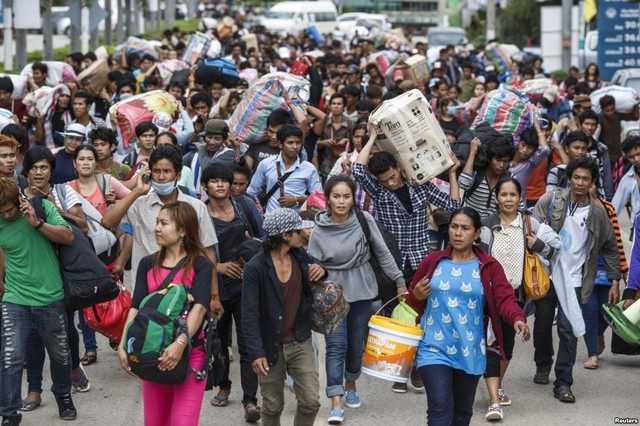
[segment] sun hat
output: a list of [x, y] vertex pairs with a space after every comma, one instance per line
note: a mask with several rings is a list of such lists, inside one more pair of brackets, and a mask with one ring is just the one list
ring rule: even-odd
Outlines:
[[263, 228], [269, 237], [283, 234], [289, 232], [297, 231], [303, 229], [313, 228], [316, 224], [312, 221], [303, 221], [295, 210], [288, 208], [278, 208], [265, 215], [263, 224]]
[[66, 127], [65, 132], [60, 133], [64, 136], [79, 137], [86, 138], [87, 132], [87, 131], [86, 127], [78, 123], [71, 123]]

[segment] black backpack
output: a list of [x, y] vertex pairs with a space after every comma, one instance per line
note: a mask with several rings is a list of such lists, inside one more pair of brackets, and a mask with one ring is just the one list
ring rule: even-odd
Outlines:
[[[397, 288], [396, 283], [385, 274], [376, 257], [373, 251], [371, 233], [368, 222], [361, 211], [356, 210], [356, 217], [359, 222], [371, 251], [370, 263], [375, 274], [378, 287], [378, 297], [384, 304], [397, 297]], [[381, 234], [399, 269], [402, 271], [402, 256], [395, 236], [380, 222], [376, 220], [376, 224]], [[393, 305], [397, 304], [397, 300], [391, 304], [393, 310]]]
[[[109, 271], [102, 261], [98, 258], [88, 237], [70, 220], [65, 218], [74, 233], [74, 239], [71, 246], [61, 244], [56, 247], [65, 293], [65, 303], [68, 310], [78, 310], [115, 299], [118, 295], [120, 290], [112, 278]], [[46, 222], [46, 216], [41, 197], [34, 197], [28, 200], [34, 208], [37, 217]]]

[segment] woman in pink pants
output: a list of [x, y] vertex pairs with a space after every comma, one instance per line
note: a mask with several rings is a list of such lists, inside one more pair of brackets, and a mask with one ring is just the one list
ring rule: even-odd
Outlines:
[[[136, 317], [142, 299], [158, 289], [175, 267], [179, 269], [171, 283], [189, 286], [189, 292], [193, 299], [186, 317], [189, 332], [178, 335], [159, 358], [158, 369], [168, 371], [173, 370], [178, 364], [190, 338], [193, 347], [190, 356], [190, 365], [193, 371], [201, 370], [205, 362], [202, 326], [211, 295], [212, 263], [206, 256], [199, 238], [197, 213], [189, 204], [184, 202], [172, 202], [164, 205], [159, 213], [155, 230], [156, 241], [161, 248], [159, 252], [140, 260], [131, 308], [127, 320], [127, 324]], [[198, 380], [195, 375], [190, 373], [182, 384], [176, 385], [164, 385], [142, 381], [145, 426], [197, 426], [206, 384], [206, 380]], [[135, 376], [131, 371], [122, 339], [118, 350], [121, 367], [130, 374]]]

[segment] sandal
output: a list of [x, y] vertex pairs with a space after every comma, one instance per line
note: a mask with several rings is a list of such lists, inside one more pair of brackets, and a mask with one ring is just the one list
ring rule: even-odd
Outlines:
[[582, 366], [586, 369], [594, 370], [598, 368], [599, 360], [598, 356], [591, 356]]
[[77, 381], [72, 380], [72, 393], [84, 393], [89, 391], [90, 389], [90, 383], [88, 378], [85, 373], [84, 368], [80, 367], [82, 373], [80, 379]]
[[228, 405], [229, 399], [229, 395], [222, 395], [218, 394], [210, 401], [211, 405], [217, 407], [225, 407]]
[[40, 406], [42, 401], [32, 400], [22, 399], [22, 403], [23, 405], [20, 409], [20, 411], [26, 412], [33, 411], [36, 409]]
[[253, 403], [249, 403], [244, 407], [245, 413], [245, 421], [249, 423], [254, 423], [260, 420], [261, 416], [261, 410], [260, 406]]
[[80, 360], [83, 366], [88, 366], [97, 362], [97, 353], [93, 352], [87, 352], [84, 357]]
[[555, 390], [554, 391], [554, 397], [565, 403], [575, 403], [576, 400], [575, 397], [571, 391], [570, 388], [566, 387], [562, 387]]

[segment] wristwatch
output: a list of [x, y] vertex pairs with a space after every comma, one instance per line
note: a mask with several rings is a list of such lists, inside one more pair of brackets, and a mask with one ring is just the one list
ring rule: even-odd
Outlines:
[[42, 219], [39, 219], [39, 222], [37, 226], [35, 226], [34, 230], [39, 230], [45, 223], [46, 222]]

